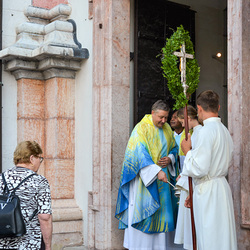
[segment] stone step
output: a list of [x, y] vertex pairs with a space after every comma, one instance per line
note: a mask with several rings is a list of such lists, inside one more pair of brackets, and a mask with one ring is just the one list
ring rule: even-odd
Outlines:
[[64, 247], [63, 250], [85, 250], [89, 249], [85, 246], [73, 246], [69, 247]]

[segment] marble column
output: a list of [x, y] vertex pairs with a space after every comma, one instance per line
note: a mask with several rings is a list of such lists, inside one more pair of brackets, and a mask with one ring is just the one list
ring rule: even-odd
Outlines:
[[[81, 68], [80, 64], [83, 60], [88, 58], [88, 50], [82, 48], [76, 37], [76, 23], [72, 20], [67, 20], [71, 12], [71, 6], [64, 4], [60, 4], [51, 9], [45, 9], [43, 5], [37, 5], [40, 7], [29, 6], [25, 13], [29, 21], [17, 27], [17, 39], [16, 43], [0, 51], [0, 57], [4, 62], [5, 70], [13, 74], [17, 81], [17, 133], [18, 141], [27, 140], [36, 140], [42, 145], [44, 160], [40, 172], [48, 179], [51, 189], [53, 218], [53, 233], [52, 242], [54, 250], [61, 249], [66, 246], [83, 244], [83, 227], [82, 212], [75, 202], [75, 128], [75, 72]], [[62, 1], [35, 1], [50, 7]]]
[[74, 92], [75, 84], [73, 79], [61, 78], [53, 78], [45, 81], [45, 129], [46, 133], [45, 140], [45, 146], [46, 170], [45, 174], [47, 178], [52, 185], [53, 189], [51, 194], [53, 199], [74, 199], [74, 175], [75, 135], [75, 107], [74, 102], [75, 90]]
[[250, 118], [250, 111], [249, 107], [250, 103], [250, 77], [249, 73], [250, 63], [250, 4], [248, 0], [228, 0], [228, 85], [228, 124], [234, 143], [234, 152], [232, 164], [229, 173], [229, 182], [231, 186], [233, 195], [236, 221], [236, 226], [238, 242], [238, 249], [242, 250], [249, 249], [250, 239], [250, 169], [249, 165], [250, 159], [250, 143], [249, 139], [250, 135], [250, 126], [249, 122]]
[[88, 247], [96, 249], [122, 249], [123, 235], [123, 231], [118, 230], [118, 221], [114, 218], [116, 201], [118, 190], [122, 163], [124, 156], [125, 149], [129, 135], [129, 59], [130, 52], [129, 48], [130, 10], [130, 0], [95, 0], [93, 3], [93, 58], [93, 128], [93, 188], [89, 195]]

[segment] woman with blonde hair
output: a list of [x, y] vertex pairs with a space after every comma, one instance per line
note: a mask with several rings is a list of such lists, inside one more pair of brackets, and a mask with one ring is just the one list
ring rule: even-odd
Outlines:
[[[18, 144], [15, 150], [13, 159], [15, 166], [12, 168], [4, 172], [0, 176], [0, 194], [5, 190], [4, 179], [8, 187], [7, 188], [10, 192], [27, 177], [30, 177], [16, 189], [15, 194], [19, 197], [21, 205], [21, 210], [26, 226], [26, 234], [19, 237], [6, 237], [0, 239], [0, 249], [30, 249], [34, 250], [42, 249], [51, 250], [52, 228], [52, 222], [51, 197], [49, 183], [45, 177], [37, 174], [37, 172], [43, 160], [41, 147], [36, 141], [23, 141]], [[42, 237], [43, 239], [43, 245], [42, 242]]]

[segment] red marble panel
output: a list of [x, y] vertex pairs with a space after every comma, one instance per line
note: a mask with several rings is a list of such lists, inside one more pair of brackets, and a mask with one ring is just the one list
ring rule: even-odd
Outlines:
[[52, 198], [55, 199], [70, 199], [74, 198], [74, 160], [72, 159], [47, 159], [45, 163], [45, 176], [48, 180], [50, 185]]
[[38, 7], [50, 9], [62, 3], [63, 4], [68, 4], [68, 0], [33, 0], [32, 3], [33, 6]]
[[44, 143], [45, 129], [44, 131], [45, 125], [44, 120], [38, 119], [18, 119], [17, 122], [17, 141], [20, 142], [26, 140], [34, 140], [38, 142], [42, 149], [45, 157]]
[[46, 118], [57, 117], [70, 118], [74, 118], [75, 114], [75, 80], [73, 79], [59, 78], [54, 78], [47, 80], [45, 83], [45, 114]]
[[45, 123], [46, 135], [46, 147], [45, 152], [46, 150], [46, 156], [50, 158], [56, 158], [65, 159], [67, 158], [74, 159], [75, 153], [75, 121], [72, 119], [61, 119], [53, 118], [51, 119], [47, 119]]
[[39, 80], [27, 79], [21, 79], [17, 81], [17, 118], [33, 118], [44, 119], [44, 81]]

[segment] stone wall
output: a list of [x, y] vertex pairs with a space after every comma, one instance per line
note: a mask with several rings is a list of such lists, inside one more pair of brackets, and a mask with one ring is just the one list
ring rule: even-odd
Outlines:
[[231, 186], [233, 195], [236, 223], [236, 227], [238, 242], [238, 249], [243, 250], [250, 249], [250, 179], [249, 181], [250, 173], [249, 161], [250, 159], [250, 143], [248, 138], [250, 137], [250, 124], [249, 126], [250, 114], [249, 104], [250, 86], [249, 70], [250, 64], [250, 4], [248, 0], [228, 0], [228, 121], [229, 129], [233, 138], [234, 144], [234, 152], [232, 164], [229, 174], [229, 182]]
[[125, 149], [129, 135], [129, 60], [130, 52], [129, 44], [130, 22], [130, 0], [125, 0], [121, 1], [117, 0], [108, 1], [104, 0], [97, 0], [93, 2], [93, 19], [94, 23], [93, 32], [93, 92], [93, 189], [89, 196], [88, 247], [96, 249], [122, 249], [123, 236], [123, 232], [118, 229], [118, 222], [114, 217], [122, 163], [124, 156]]

